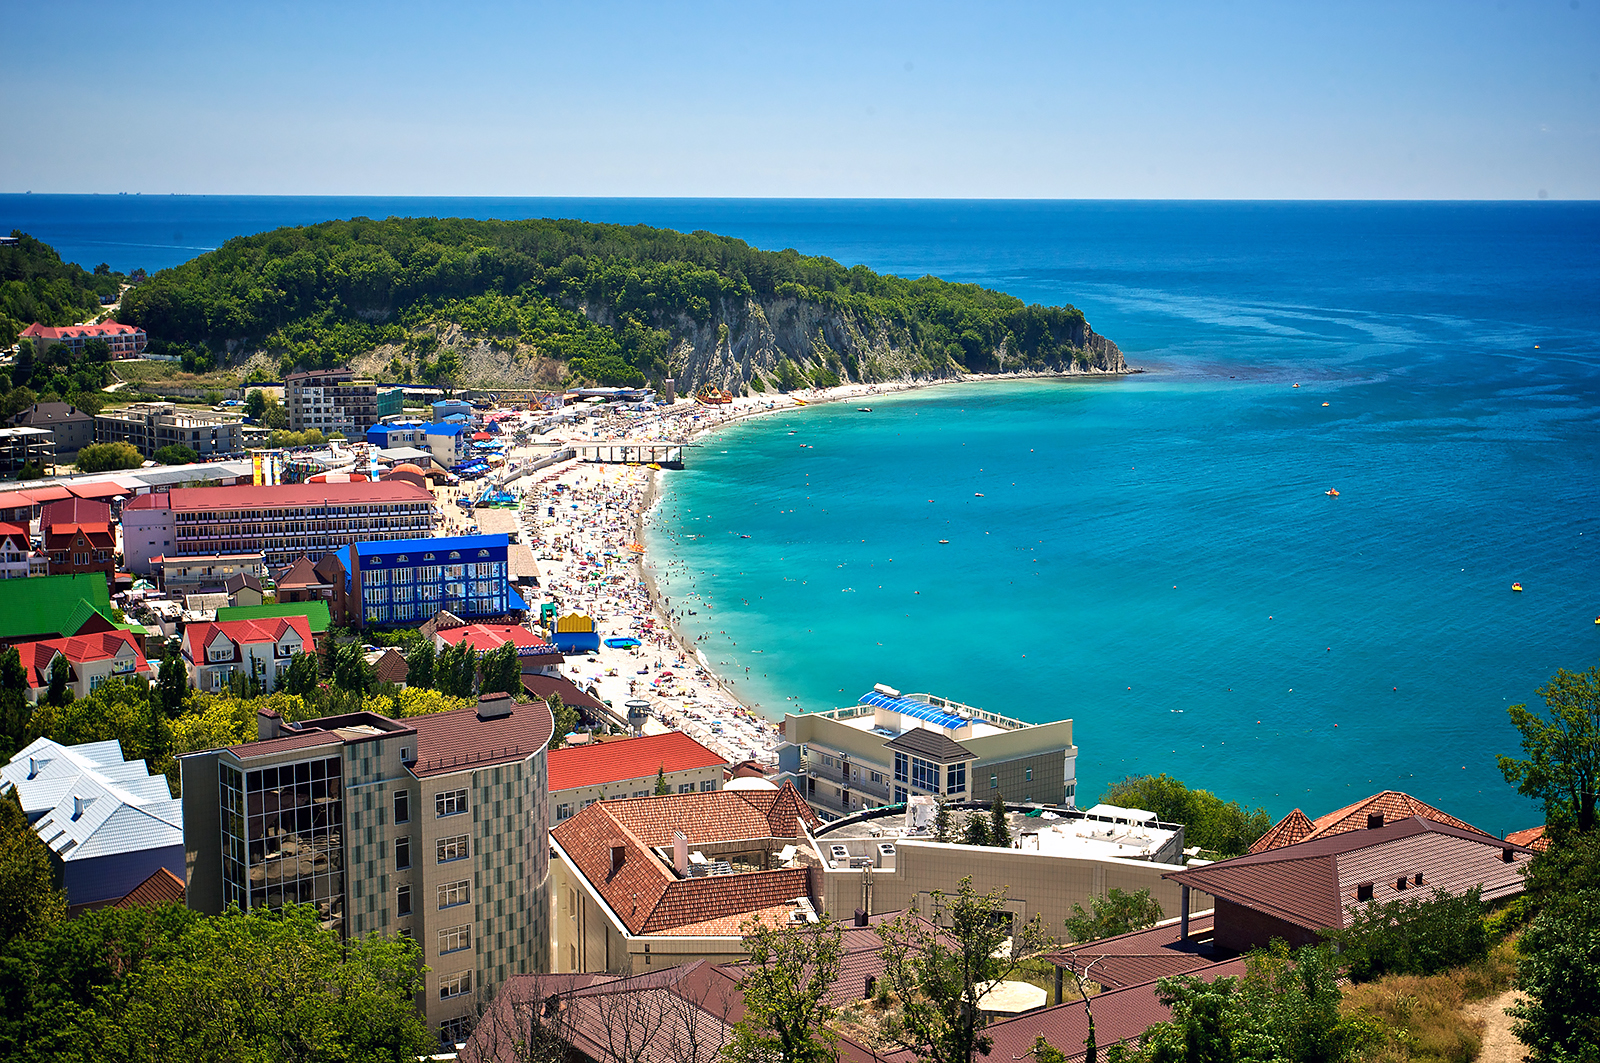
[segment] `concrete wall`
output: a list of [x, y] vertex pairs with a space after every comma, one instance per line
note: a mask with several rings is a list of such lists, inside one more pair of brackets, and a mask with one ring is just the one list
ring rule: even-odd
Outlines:
[[[585, 803], [600, 800], [611, 800], [636, 796], [651, 796], [655, 794], [656, 774], [652, 773], [647, 776], [633, 779], [618, 780], [599, 785], [576, 787], [550, 793], [549, 824], [554, 825], [577, 813]], [[677, 794], [681, 785], [689, 785], [698, 793], [704, 783], [710, 783], [713, 790], [723, 789], [723, 768], [719, 764], [706, 767], [666, 773], [665, 777], [671, 794]], [[569, 806], [567, 816], [558, 815], [562, 805]]]

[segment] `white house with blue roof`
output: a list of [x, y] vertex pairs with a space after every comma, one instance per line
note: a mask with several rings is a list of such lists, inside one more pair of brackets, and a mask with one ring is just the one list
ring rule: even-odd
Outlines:
[[415, 444], [429, 451], [436, 463], [447, 469], [452, 468], [466, 459], [470, 451], [471, 427], [460, 423], [435, 423], [426, 426], [422, 443]]
[[165, 775], [150, 775], [144, 760], [126, 761], [117, 740], [68, 746], [41, 737], [21, 750], [0, 771], [0, 794], [17, 793], [30, 824], [51, 851], [71, 908], [120, 899], [163, 867], [185, 880], [182, 802], [173, 798]]
[[1076, 747], [1073, 743], [1071, 719], [1033, 724], [927, 693], [906, 694], [880, 683], [856, 704], [824, 711], [785, 715], [784, 742], [778, 749], [780, 775], [790, 777], [820, 816], [834, 818], [906, 801], [911, 795], [941, 796], [950, 801], [991, 803], [997, 794], [1007, 803], [1074, 807]]
[[443, 610], [469, 622], [526, 613], [527, 603], [509, 583], [509, 537], [503, 534], [354, 543], [335, 551], [344, 570], [349, 615], [361, 625], [398, 626], [421, 624]]

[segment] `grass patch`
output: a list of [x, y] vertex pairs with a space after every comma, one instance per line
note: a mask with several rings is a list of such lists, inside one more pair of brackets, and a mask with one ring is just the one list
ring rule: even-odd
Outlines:
[[117, 361], [111, 366], [118, 377], [147, 389], [157, 389], [163, 384], [175, 388], [226, 389], [239, 387], [242, 373], [235, 367], [220, 368], [205, 374], [185, 373], [178, 363], [155, 360]]
[[1388, 1033], [1384, 1043], [1363, 1055], [1364, 1063], [1469, 1063], [1476, 1059], [1483, 1043], [1481, 1025], [1462, 1014], [1463, 1006], [1498, 994], [1510, 987], [1516, 964], [1514, 942], [1506, 941], [1494, 948], [1483, 962], [1430, 976], [1399, 975], [1345, 988], [1341, 1009], [1347, 1014], [1360, 1014], [1381, 1022]]

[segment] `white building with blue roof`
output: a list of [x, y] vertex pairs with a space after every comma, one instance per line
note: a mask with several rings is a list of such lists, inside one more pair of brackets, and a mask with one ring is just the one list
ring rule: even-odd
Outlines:
[[0, 771], [0, 793], [16, 792], [31, 826], [50, 850], [59, 869], [70, 908], [120, 899], [163, 867], [181, 880], [185, 879], [182, 803], [172, 797], [165, 775], [150, 775], [144, 760], [124, 760], [119, 741], [111, 741], [67, 746], [42, 737], [22, 749]]
[[944, 797], [947, 801], [991, 803], [997, 795], [1006, 803], [1074, 807], [1076, 747], [1073, 743], [1071, 720], [1032, 724], [930, 694], [906, 694], [880, 683], [853, 705], [824, 711], [785, 715], [784, 742], [778, 749], [780, 775], [790, 777], [820, 815], [833, 819], [869, 809], [904, 803], [913, 795]]

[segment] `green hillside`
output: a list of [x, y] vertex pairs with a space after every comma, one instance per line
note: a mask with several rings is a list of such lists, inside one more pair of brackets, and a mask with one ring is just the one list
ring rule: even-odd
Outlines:
[[18, 333], [34, 322], [52, 326], [68, 325], [93, 318], [100, 310], [102, 296], [116, 296], [125, 277], [112, 272], [103, 264], [91, 273], [74, 264], [64, 263], [53, 248], [20, 231], [12, 231], [17, 243], [0, 244], [0, 344], [8, 346], [15, 342]]

